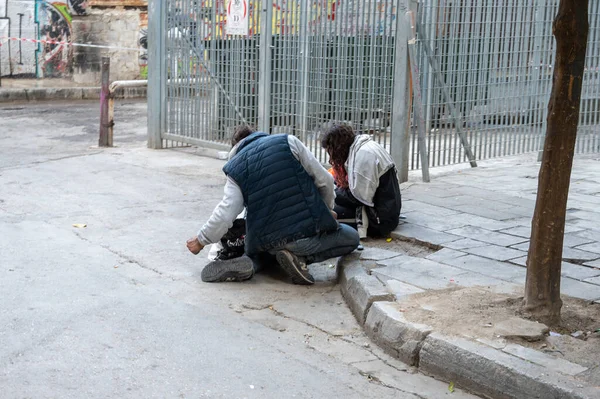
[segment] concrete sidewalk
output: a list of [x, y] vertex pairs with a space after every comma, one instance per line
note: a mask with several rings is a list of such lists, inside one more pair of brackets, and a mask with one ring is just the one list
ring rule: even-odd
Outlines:
[[[2, 78], [0, 88], [0, 103], [41, 101], [64, 100], [68, 100], [73, 101], [77, 100], [100, 99], [100, 86], [75, 83], [67, 79], [55, 79], [51, 78], [43, 79], [18, 79]], [[142, 98], [146, 97], [147, 90], [144, 86], [143, 88], [127, 88], [118, 90], [116, 94], [117, 98], [121, 99]]]
[[[524, 284], [526, 271], [525, 266], [531, 229], [531, 220], [535, 204], [539, 166], [535, 154], [512, 159], [523, 163], [515, 165], [508, 160], [492, 162], [485, 166], [438, 177], [428, 184], [408, 183], [403, 190], [403, 212], [408, 217], [393, 233], [394, 237], [415, 240], [444, 248], [431, 256], [430, 260], [446, 265], [459, 284], [467, 286], [481, 283], [497, 285]], [[564, 241], [561, 290], [563, 294], [587, 300], [600, 300], [600, 218], [600, 161], [597, 156], [586, 156], [575, 159], [570, 190]], [[431, 289], [440, 285], [432, 283]]]
[[[440, 333], [446, 326], [433, 327], [435, 319], [442, 319], [451, 306], [438, 306], [443, 297], [454, 298], [455, 303], [474, 295], [483, 302], [488, 298], [506, 302], [523, 295], [531, 222], [536, 196], [539, 165], [534, 154], [516, 158], [482, 163], [480, 167], [435, 176], [430, 183], [410, 182], [402, 186], [404, 221], [391, 236], [418, 242], [437, 250], [426, 257], [413, 257], [396, 251], [367, 249], [364, 253], [344, 258], [340, 275], [341, 290], [357, 319], [373, 339], [391, 354], [423, 371], [482, 395], [512, 398], [537, 397], [600, 398], [600, 373], [593, 353], [581, 358], [546, 353], [494, 335], [472, 333], [478, 327], [468, 326], [465, 333]], [[595, 156], [577, 157], [573, 169], [563, 256], [561, 291], [565, 295], [596, 304], [588, 308], [596, 322], [600, 320], [600, 180], [600, 160]], [[548, 332], [544, 325], [533, 325], [536, 339], [544, 340]], [[425, 312], [428, 323], [409, 321], [409, 314]], [[517, 328], [534, 324], [517, 318]], [[496, 324], [484, 323], [491, 331], [495, 331]], [[456, 318], [471, 319], [464, 312]]]

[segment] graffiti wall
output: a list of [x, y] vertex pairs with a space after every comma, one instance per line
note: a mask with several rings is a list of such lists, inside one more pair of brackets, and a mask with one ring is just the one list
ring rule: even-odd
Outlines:
[[[121, 65], [127, 71], [124, 75], [131, 79], [147, 76], [147, 0], [0, 0], [0, 76], [47, 78], [72, 78], [79, 83], [84, 83], [86, 78], [97, 80], [96, 75], [74, 78], [82, 70], [81, 65], [87, 65], [94, 69], [99, 69], [99, 59], [105, 55], [116, 58], [111, 70], [115, 76], [121, 76], [119, 69]], [[88, 43], [115, 47], [110, 51], [106, 49], [74, 47], [72, 43]], [[128, 55], [118, 50], [119, 47], [128, 48]], [[138, 47], [140, 52], [130, 50]]]
[[71, 23], [73, 15], [84, 15], [86, 11], [86, 4], [84, 0], [64, 0], [60, 1], [46, 0], [6, 0], [0, 7], [0, 59], [3, 76], [63, 77], [69, 76], [72, 49], [70, 45], [72, 34], [72, 28]]

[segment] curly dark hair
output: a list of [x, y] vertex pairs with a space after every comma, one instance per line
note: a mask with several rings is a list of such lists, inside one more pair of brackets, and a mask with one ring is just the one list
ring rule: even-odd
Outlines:
[[241, 141], [256, 131], [257, 130], [252, 127], [247, 125], [241, 125], [237, 127], [236, 128], [232, 137], [231, 142], [232, 148], [236, 145]]
[[329, 129], [323, 136], [321, 140], [321, 145], [328, 153], [330, 157], [330, 162], [333, 167], [342, 167], [345, 163], [348, 157], [350, 148], [354, 141], [356, 135], [352, 127], [346, 124], [338, 124]]

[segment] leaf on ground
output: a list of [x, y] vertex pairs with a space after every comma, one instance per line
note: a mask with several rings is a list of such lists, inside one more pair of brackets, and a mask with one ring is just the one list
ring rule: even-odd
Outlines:
[[448, 387], [449, 392], [453, 393], [455, 390], [455, 386], [454, 382], [450, 382], [449, 386]]
[[392, 240], [392, 238], [388, 238], [387, 237], [386, 242], [390, 243]]
[[76, 223], [72, 225], [75, 228], [83, 228], [87, 227], [87, 224], [80, 223]]

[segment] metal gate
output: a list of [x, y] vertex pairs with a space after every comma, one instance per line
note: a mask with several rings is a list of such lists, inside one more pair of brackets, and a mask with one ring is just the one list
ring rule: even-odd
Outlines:
[[[370, 134], [391, 152], [405, 177], [408, 170], [421, 168], [418, 155], [417, 127], [424, 131], [429, 167], [466, 161], [465, 144], [458, 139], [461, 132], [476, 160], [540, 150], [543, 141], [554, 54], [554, 41], [551, 31], [557, 3], [547, 0], [422, 0], [418, 3], [414, 0], [248, 0], [250, 23], [247, 37], [226, 35], [226, 0], [149, 0], [150, 79], [149, 84], [149, 146], [160, 149], [166, 140], [227, 150], [233, 129], [240, 124], [249, 124], [269, 133], [289, 133], [300, 137], [323, 162], [328, 161], [319, 144], [320, 136], [333, 122], [351, 123], [358, 132]], [[600, 2], [590, 2], [590, 30], [577, 152], [600, 152]], [[420, 86], [411, 85], [407, 53], [413, 25], [416, 29], [415, 55]], [[411, 89], [420, 92], [423, 119], [411, 118]]]
[[[321, 134], [333, 121], [345, 121], [354, 125], [357, 131], [374, 133], [378, 141], [389, 148], [396, 30], [398, 9], [394, 0], [333, 1], [325, 0], [308, 2], [303, 0], [262, 2], [258, 0], [249, 1], [250, 24], [248, 37], [230, 36], [225, 33], [226, 13], [226, 0], [167, 0], [162, 2], [150, 1], [150, 40], [155, 39], [158, 45], [153, 47], [151, 66], [151, 109], [159, 111], [152, 115], [160, 127], [156, 131], [162, 139], [217, 148], [226, 148], [234, 128], [241, 124], [248, 124], [272, 133], [284, 132], [296, 135], [304, 140], [322, 160], [326, 161], [318, 143]], [[161, 140], [155, 140], [153, 145], [158, 146]]]

